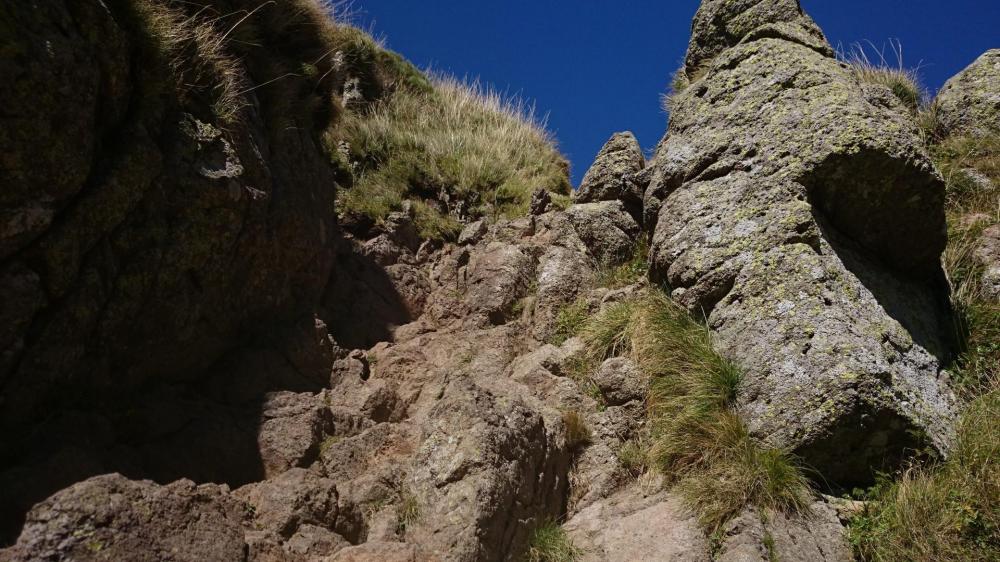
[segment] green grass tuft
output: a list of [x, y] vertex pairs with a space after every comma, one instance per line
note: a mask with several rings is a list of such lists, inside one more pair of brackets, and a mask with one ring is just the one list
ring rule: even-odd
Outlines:
[[616, 266], [605, 265], [599, 269], [596, 282], [597, 286], [612, 289], [616, 289], [632, 285], [645, 277], [648, 269], [648, 243], [645, 236], [639, 236], [632, 251], [632, 257], [626, 262]]
[[581, 558], [583, 552], [571, 542], [565, 530], [555, 520], [547, 520], [540, 524], [535, 530], [531, 539], [527, 558], [528, 562], [572, 562]]
[[782, 451], [764, 447], [751, 438], [745, 425], [732, 410], [741, 378], [739, 369], [713, 351], [709, 331], [659, 290], [651, 290], [633, 300], [615, 304], [587, 322], [580, 333], [594, 361], [627, 353], [652, 380], [648, 400], [649, 424], [649, 443], [644, 454], [629, 450], [626, 456], [633, 459], [644, 456], [671, 481], [675, 482], [690, 507], [694, 508], [705, 528], [715, 529], [749, 505], [785, 511], [804, 511], [810, 498], [809, 486], [796, 459]]
[[550, 134], [536, 117], [533, 108], [518, 98], [507, 96], [475, 82], [470, 83], [439, 75], [432, 77], [427, 89], [412, 72], [403, 72], [397, 90], [369, 111], [349, 113], [338, 136], [350, 146], [350, 159], [353, 163], [353, 186], [343, 192], [337, 201], [341, 214], [362, 216], [377, 222], [401, 206], [404, 199], [424, 202], [426, 229], [421, 233], [429, 237], [446, 238], [456, 235], [458, 221], [486, 215], [514, 217], [526, 214], [532, 192], [540, 187], [564, 196], [569, 194], [568, 163], [558, 152]]

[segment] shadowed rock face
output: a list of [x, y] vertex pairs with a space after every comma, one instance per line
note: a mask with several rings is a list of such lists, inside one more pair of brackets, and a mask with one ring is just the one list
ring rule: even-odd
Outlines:
[[991, 49], [982, 55], [968, 67], [945, 84], [936, 100], [940, 122], [945, 131], [949, 133], [962, 133], [975, 135], [1000, 134], [1000, 65], [1000, 49]]
[[[317, 129], [325, 120], [307, 110], [283, 113], [281, 127], [267, 87], [245, 95], [245, 109], [236, 124], [215, 124], [206, 95], [181, 95], [173, 89], [168, 53], [157, 52], [136, 2], [75, 0], [36, 4], [8, 3], [0, 10], [0, 26], [8, 43], [0, 62], [5, 79], [0, 87], [2, 155], [0, 209], [0, 294], [4, 295], [0, 349], [0, 426], [10, 430], [54, 405], [110, 403], [148, 381], [191, 379], [264, 322], [279, 323], [306, 312], [322, 291], [330, 269], [333, 227], [333, 172], [319, 145]], [[316, 107], [330, 107], [330, 88], [291, 81], [283, 95], [290, 104], [313, 104], [323, 90], [328, 94]], [[264, 82], [265, 65], [250, 56], [240, 64], [254, 83]], [[252, 1], [233, 0], [213, 7], [228, 13], [256, 4]], [[298, 39], [304, 52], [321, 47], [317, 37], [303, 33]], [[280, 58], [269, 45], [283, 39], [269, 36], [261, 50]]]
[[832, 55], [821, 34], [793, 1], [705, 1], [696, 19], [687, 63], [692, 84], [672, 101], [670, 130], [653, 161], [651, 183], [645, 195], [646, 216], [658, 215], [652, 246], [652, 275], [670, 284], [678, 301], [707, 316], [721, 350], [745, 368], [740, 410], [754, 434], [768, 442], [798, 450], [830, 481], [843, 483], [868, 480], [870, 467], [903, 457], [909, 431], [915, 430], [943, 450], [951, 438], [952, 395], [937, 378], [952, 349], [947, 290], [939, 260], [946, 241], [943, 206], [944, 186], [925, 153], [915, 127], [905, 110], [880, 88], [860, 85]]

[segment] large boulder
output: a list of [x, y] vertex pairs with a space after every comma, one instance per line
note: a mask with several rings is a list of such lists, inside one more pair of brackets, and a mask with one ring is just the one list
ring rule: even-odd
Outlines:
[[645, 168], [645, 157], [637, 140], [631, 132], [615, 133], [602, 148], [591, 167], [586, 173], [578, 190], [575, 195], [575, 202], [584, 203], [611, 200], [621, 200], [630, 208], [641, 208], [643, 190], [635, 176]]
[[1000, 134], [1000, 49], [991, 49], [982, 55], [968, 67], [947, 82], [940, 91], [936, 100], [938, 115], [943, 130], [949, 133], [971, 134], [977, 136], [992, 134]]
[[15, 546], [0, 553], [0, 559], [13, 561], [64, 560], [122, 560], [137, 561], [244, 560], [246, 547], [242, 525], [247, 513], [245, 505], [227, 494], [224, 487], [213, 485], [196, 486], [191, 481], [179, 481], [163, 487], [149, 481], [131, 481], [117, 473], [93, 478], [74, 485], [41, 502], [30, 511], [24, 528]]
[[872, 468], [897, 462], [919, 434], [939, 450], [947, 450], [952, 433], [953, 396], [939, 376], [952, 351], [950, 311], [940, 257], [945, 244], [944, 184], [932, 165], [909, 114], [876, 87], [863, 87], [832, 55], [822, 36], [795, 1], [706, 0], [697, 16], [687, 63], [692, 84], [673, 99], [669, 132], [660, 147], [645, 200], [648, 215], [658, 215], [651, 250], [651, 274], [670, 285], [676, 298], [692, 311], [706, 316], [720, 350], [745, 370], [738, 408], [754, 435], [770, 444], [795, 450], [832, 483], [869, 481]]

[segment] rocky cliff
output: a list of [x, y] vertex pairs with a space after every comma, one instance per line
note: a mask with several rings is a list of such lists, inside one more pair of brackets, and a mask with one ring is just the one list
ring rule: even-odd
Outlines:
[[[0, 84], [0, 178], [7, 186], [0, 210], [0, 336], [0, 516], [1, 560], [245, 560], [249, 561], [454, 560], [852, 560], [846, 525], [867, 507], [833, 496], [927, 456], [966, 459], [968, 422], [957, 422], [966, 399], [956, 382], [973, 362], [994, 361], [993, 349], [970, 355], [967, 302], [981, 307], [995, 256], [978, 226], [970, 266], [941, 268], [954, 262], [946, 224], [959, 224], [914, 114], [887, 88], [861, 80], [840, 60], [796, 0], [704, 0], [694, 20], [680, 91], [671, 97], [669, 130], [649, 162], [630, 132], [611, 137], [571, 200], [565, 196], [565, 163], [543, 131], [484, 93], [429, 79], [311, 0], [57, 0], [0, 7], [0, 65], [12, 79]], [[995, 68], [988, 54], [947, 86], [937, 105], [949, 134], [988, 135]], [[475, 140], [419, 117], [448, 114], [453, 99], [473, 108]], [[495, 129], [517, 129], [516, 141], [503, 144]], [[476, 173], [483, 158], [503, 159], [486, 174]]]

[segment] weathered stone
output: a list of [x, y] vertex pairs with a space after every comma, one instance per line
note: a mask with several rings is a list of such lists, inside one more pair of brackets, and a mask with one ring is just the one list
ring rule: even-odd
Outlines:
[[291, 468], [305, 466], [314, 461], [319, 452], [319, 446], [326, 435], [332, 431], [332, 418], [329, 409], [316, 397], [310, 394], [299, 394], [287, 392], [270, 393], [262, 406], [257, 440], [264, 472], [267, 477], [275, 477]]
[[550, 192], [543, 188], [535, 190], [532, 195], [529, 207], [529, 213], [536, 216], [543, 214], [549, 210], [552, 204], [552, 200]]
[[478, 243], [486, 234], [488, 231], [488, 225], [485, 219], [481, 219], [470, 223], [464, 227], [459, 236], [457, 242], [460, 245], [465, 245]]
[[685, 64], [688, 77], [694, 81], [717, 56], [752, 35], [777, 35], [786, 33], [802, 44], [830, 57], [834, 54], [822, 32], [802, 9], [799, 0], [703, 0], [694, 18]]
[[527, 549], [530, 527], [521, 523], [556, 515], [567, 485], [562, 477], [568, 469], [569, 455], [554, 444], [555, 438], [539, 414], [508, 390], [486, 388], [468, 381], [453, 381], [443, 392], [443, 396], [430, 414], [425, 438], [413, 462], [409, 484], [421, 507], [421, 516], [406, 532], [408, 538], [435, 556], [460, 561], [504, 560]]
[[185, 479], [163, 487], [149, 481], [131, 481], [117, 474], [92, 478], [69, 487], [35, 506], [31, 511], [16, 545], [0, 554], [1, 559], [13, 561], [64, 560], [127, 560], [138, 561], [243, 560], [245, 547], [242, 525], [246, 512], [242, 503], [228, 496], [224, 487], [209, 484], [198, 486]]
[[[581, 511], [564, 525], [573, 544], [583, 550], [582, 562], [629, 562], [643, 560], [686, 562], [708, 562], [712, 560], [708, 541], [698, 526], [696, 518], [684, 508], [680, 499], [663, 492], [646, 494], [638, 483]], [[809, 560], [788, 558], [787, 560]]]
[[338, 496], [334, 482], [306, 469], [293, 468], [266, 482], [247, 485], [237, 490], [233, 493], [253, 507], [253, 519], [259, 529], [272, 532], [286, 539], [291, 538], [304, 524], [315, 525], [328, 529], [335, 529], [338, 512]]
[[722, 544], [717, 560], [721, 562], [768, 562], [774, 560], [831, 562], [850, 562], [854, 560], [851, 547], [847, 540], [846, 531], [838, 518], [836, 510], [823, 501], [814, 501], [806, 515], [788, 515], [784, 513], [769, 511], [764, 518], [756, 509], [748, 509], [727, 523], [723, 529]]
[[[180, 68], [200, 68], [204, 62], [175, 64], [173, 58], [201, 56], [191, 41], [178, 53], [154, 49], [160, 28], [142, 23], [155, 16], [212, 28], [204, 9], [191, 4], [58, 0], [39, 5], [13, 2], [0, 11], [5, 46], [0, 58], [0, 105], [7, 108], [0, 120], [0, 184], [5, 186], [0, 197], [0, 294], [16, 296], [18, 334], [32, 333], [3, 348], [0, 396], [0, 427], [12, 434], [51, 407], [116, 403], [146, 383], [195, 378], [227, 351], [244, 343], [250, 325], [277, 326], [307, 314], [325, 284], [332, 262], [334, 173], [318, 139], [323, 112], [332, 104], [327, 83], [300, 88], [290, 83], [282, 102], [284, 127], [268, 127], [275, 99], [244, 81], [243, 63], [233, 62], [234, 88], [245, 91], [233, 103], [245, 108], [231, 124], [214, 112], [214, 93], [224, 89], [209, 78], [184, 75]], [[300, 61], [283, 59], [278, 37], [245, 29], [253, 50], [240, 52], [243, 42], [221, 42], [219, 55], [281, 74], [299, 71]], [[328, 53], [327, 39], [319, 32], [298, 35], [298, 56]], [[47, 296], [43, 302], [22, 286], [26, 267]], [[248, 0], [228, 0], [220, 10], [230, 14], [257, 5]], [[276, 6], [267, 18], [303, 21], [286, 7]], [[331, 68], [322, 59], [320, 75]], [[205, 94], [185, 94], [191, 87]]]
[[943, 86], [936, 99], [937, 115], [945, 132], [952, 134], [970, 134], [976, 136], [983, 136], [991, 134], [1000, 134], [1000, 59], [1000, 49], [991, 49], [982, 55], [968, 67], [951, 79]]
[[592, 376], [594, 382], [598, 387], [607, 404], [614, 406], [622, 405], [632, 401], [644, 401], [648, 392], [649, 384], [648, 375], [644, 375], [633, 361], [625, 358], [612, 358], [605, 361]]
[[977, 242], [974, 252], [974, 257], [979, 263], [983, 270], [980, 281], [983, 293], [989, 298], [1000, 300], [1000, 225], [994, 225], [985, 229]]
[[639, 225], [625, 210], [624, 204], [619, 200], [572, 205], [566, 212], [578, 235], [600, 265], [614, 265], [626, 261], [631, 257], [640, 233]]
[[612, 200], [621, 200], [628, 208], [637, 210], [641, 208], [643, 192], [635, 176], [645, 167], [645, 158], [637, 140], [631, 132], [615, 133], [601, 150], [583, 179], [574, 199], [576, 203], [585, 203]]
[[940, 256], [945, 243], [942, 179], [935, 172], [914, 123], [904, 111], [872, 104], [854, 78], [831, 54], [820, 33], [794, 0], [705, 0], [696, 18], [687, 67], [694, 83], [673, 98], [669, 133], [660, 146], [646, 200], [658, 215], [651, 251], [652, 276], [669, 284], [678, 300], [693, 312], [707, 315], [719, 350], [746, 371], [738, 406], [754, 435], [770, 443], [796, 450], [830, 482], [869, 481], [873, 467], [898, 462], [915, 431], [926, 434], [931, 444], [946, 451], [952, 435], [953, 397], [937, 375], [952, 353], [950, 314]]

